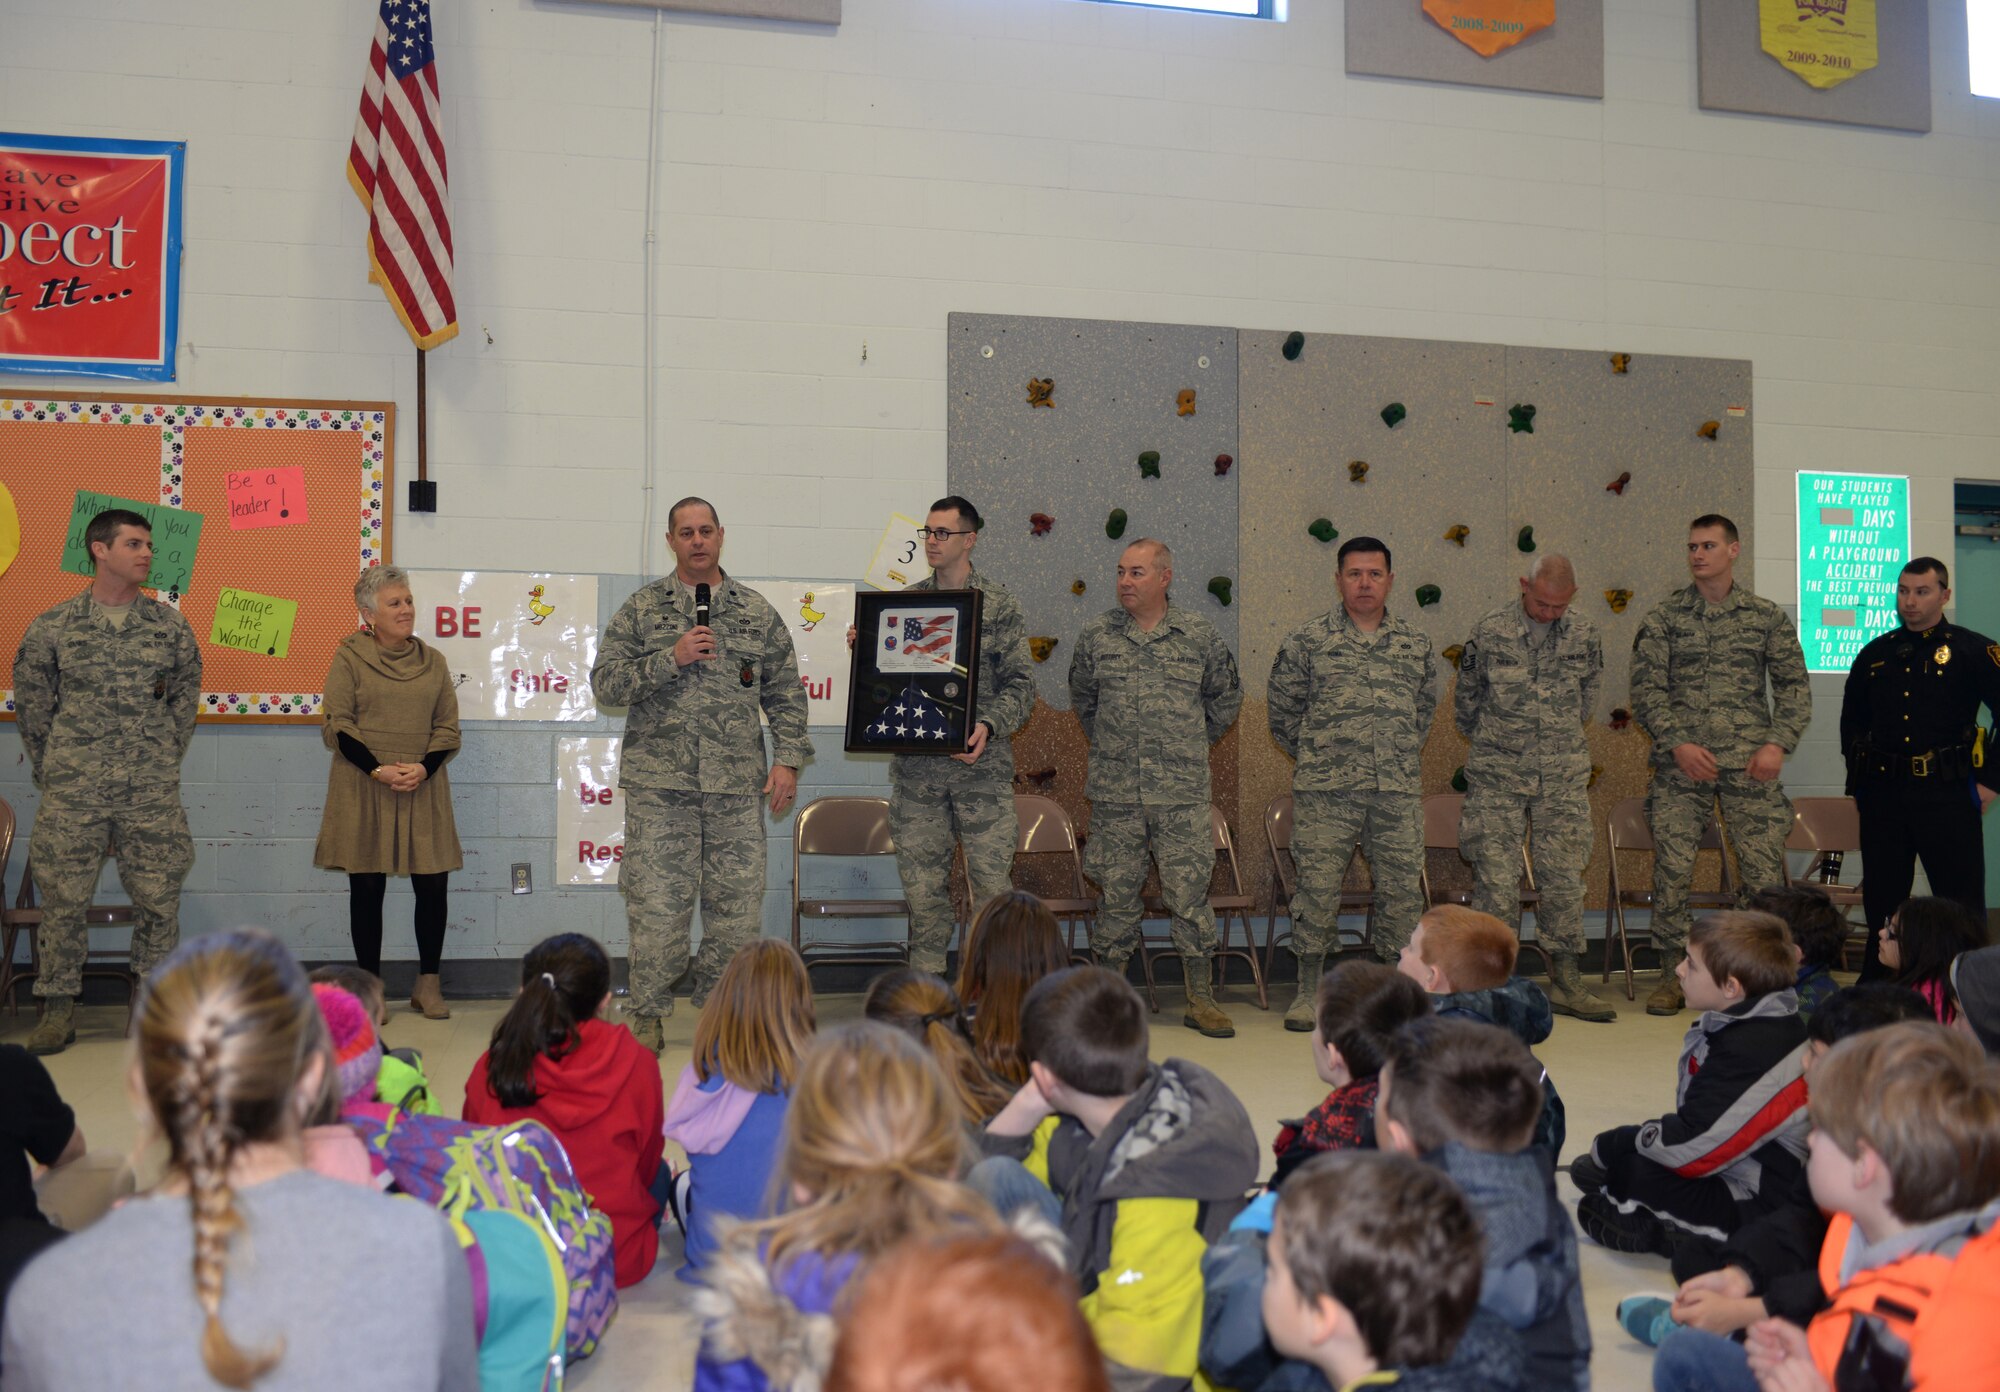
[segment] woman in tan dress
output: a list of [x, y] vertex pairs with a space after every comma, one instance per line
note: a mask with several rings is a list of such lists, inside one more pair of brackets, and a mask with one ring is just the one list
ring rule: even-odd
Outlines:
[[461, 746], [457, 696], [443, 655], [414, 637], [415, 606], [405, 570], [385, 565], [364, 570], [353, 591], [366, 626], [338, 646], [324, 688], [325, 743], [334, 751], [315, 865], [349, 874], [350, 924], [356, 962], [380, 975], [385, 887], [388, 876], [409, 876], [415, 893], [415, 931], [421, 966], [410, 1004], [431, 1019], [449, 1018], [439, 982], [449, 872], [462, 867], [445, 764]]

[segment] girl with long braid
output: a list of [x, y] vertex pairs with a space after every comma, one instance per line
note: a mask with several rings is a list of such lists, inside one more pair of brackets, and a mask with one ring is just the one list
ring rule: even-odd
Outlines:
[[128, 1203], [34, 1262], [11, 1293], [1, 1356], [9, 1392], [88, 1389], [257, 1389], [261, 1392], [332, 1392], [354, 1385], [354, 1350], [395, 1350], [372, 1360], [365, 1380], [371, 1388], [421, 1392], [478, 1387], [469, 1268], [446, 1222], [430, 1208], [316, 1175], [305, 1167], [301, 1131], [321, 1092], [327, 1063], [324, 1029], [304, 972], [275, 937], [243, 929], [193, 939], [163, 961], [148, 981], [136, 1024], [131, 1083], [170, 1152], [171, 1177], [151, 1195]]

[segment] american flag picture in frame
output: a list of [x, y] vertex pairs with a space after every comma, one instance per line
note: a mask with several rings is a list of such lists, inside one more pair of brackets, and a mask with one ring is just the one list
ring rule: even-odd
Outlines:
[[857, 593], [846, 751], [953, 755], [965, 751], [967, 736], [977, 718], [978, 643], [983, 594], [974, 588], [960, 591], [912, 590]]

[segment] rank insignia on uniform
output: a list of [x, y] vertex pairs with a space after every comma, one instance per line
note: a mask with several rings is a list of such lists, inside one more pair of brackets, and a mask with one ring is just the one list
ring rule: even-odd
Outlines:
[[1993, 644], [1988, 646], [1986, 650], [1990, 659], [1996, 666], [2000, 666], [2000, 644]]
[[1947, 664], [1951, 659], [1952, 651], [1948, 644], [1941, 644], [1935, 651], [1933, 655], [1933, 661], [1940, 666]]

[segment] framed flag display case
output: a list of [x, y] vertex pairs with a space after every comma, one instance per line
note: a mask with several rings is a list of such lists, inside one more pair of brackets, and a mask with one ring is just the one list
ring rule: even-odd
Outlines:
[[975, 589], [951, 591], [917, 590], [857, 593], [845, 750], [849, 752], [961, 754], [977, 714], [978, 641], [984, 594]]

